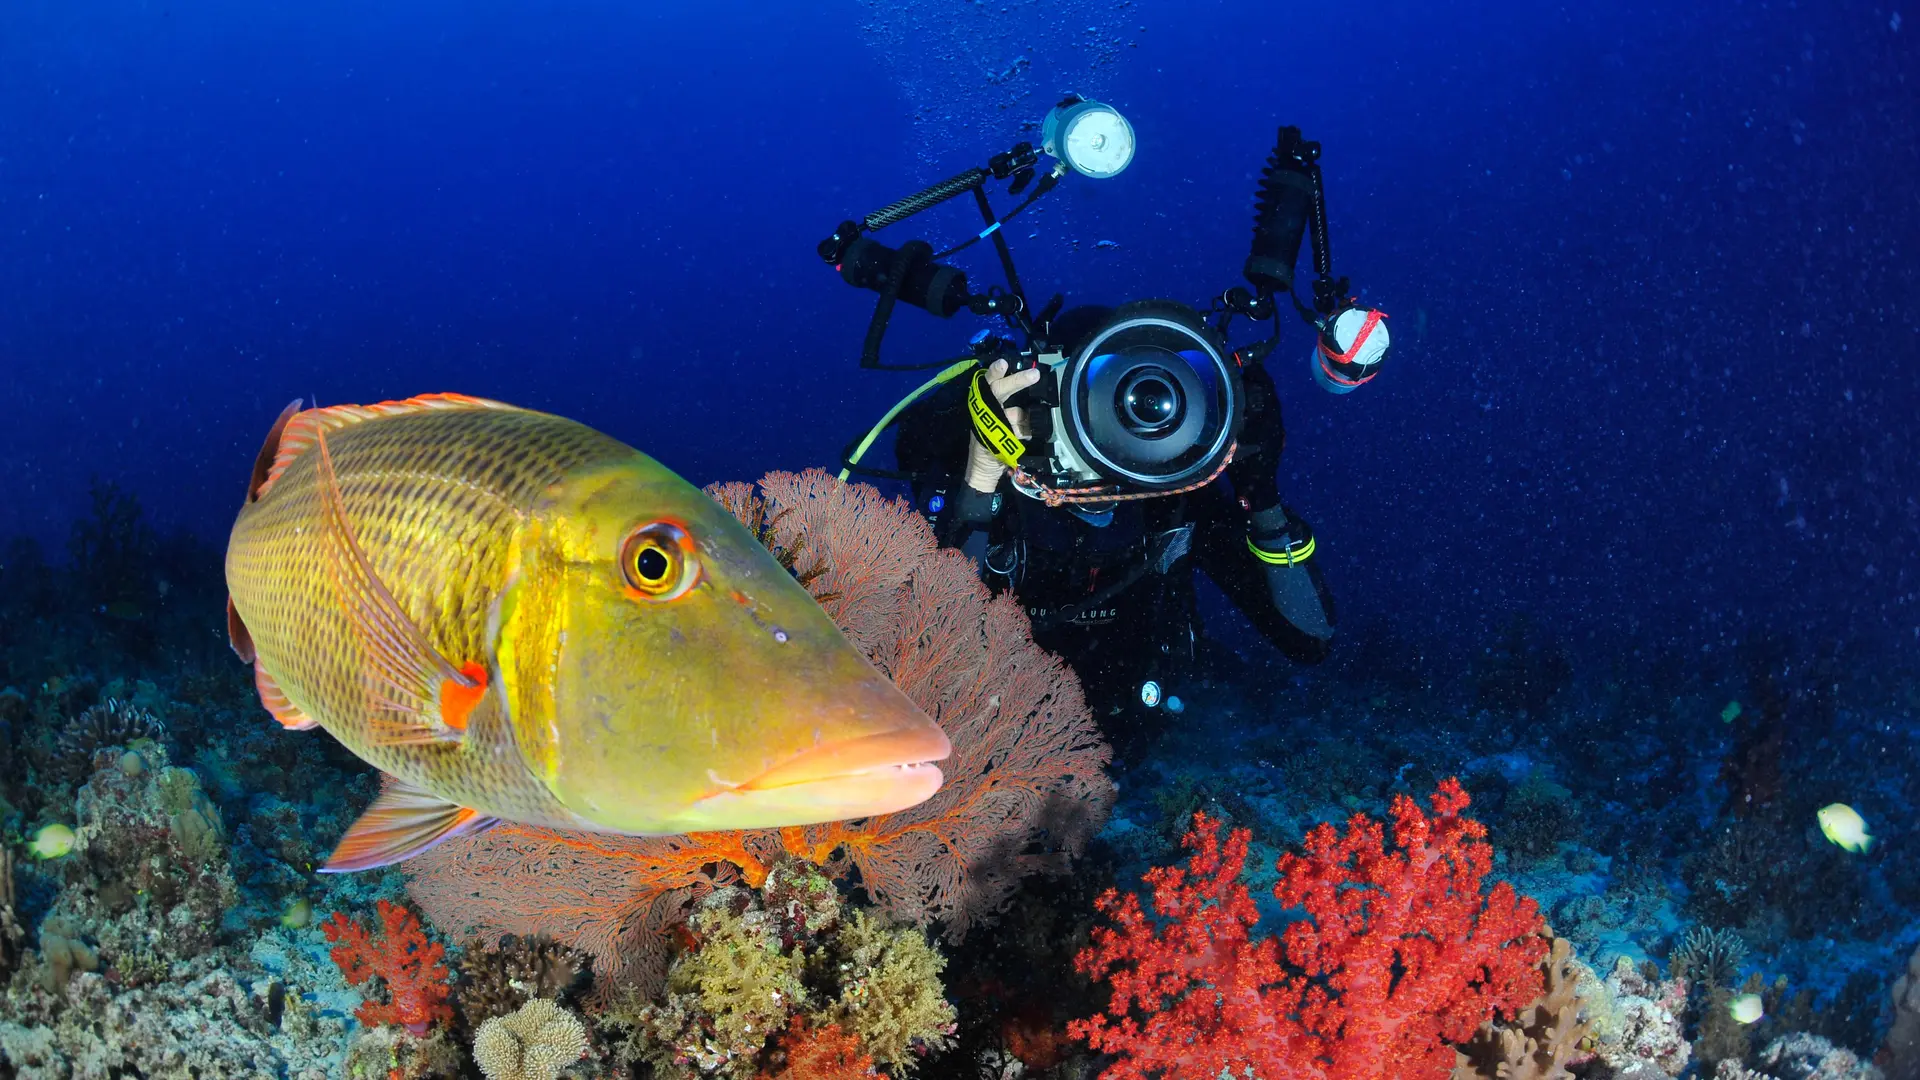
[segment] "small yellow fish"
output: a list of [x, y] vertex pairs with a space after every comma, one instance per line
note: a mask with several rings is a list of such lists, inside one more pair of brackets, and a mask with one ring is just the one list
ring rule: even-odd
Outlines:
[[1731, 724], [1743, 714], [1743, 708], [1737, 700], [1728, 703], [1722, 710], [1720, 714], [1723, 723]]
[[311, 901], [305, 897], [294, 899], [280, 918], [280, 924], [287, 929], [303, 929], [311, 923], [313, 914]]
[[1863, 818], [1851, 807], [1842, 803], [1835, 803], [1822, 808], [1816, 814], [1822, 832], [1828, 840], [1852, 853], [1864, 853], [1869, 850], [1873, 838], [1867, 831]]
[[1735, 1022], [1744, 1025], [1750, 1025], [1761, 1019], [1764, 1014], [1763, 1002], [1759, 994], [1747, 993], [1732, 998], [1728, 1006], [1730, 1015]]
[[72, 829], [62, 824], [55, 823], [45, 826], [38, 831], [28, 846], [28, 851], [38, 859], [47, 860], [63, 857], [74, 849], [76, 842], [76, 836]]
[[372, 405], [283, 411], [260, 453], [226, 553], [230, 638], [238, 656], [253, 664], [261, 703], [288, 729], [322, 728], [389, 777], [382, 794], [341, 840], [324, 870], [359, 870], [388, 864], [501, 821], [635, 835], [793, 826], [894, 812], [922, 802], [939, 788], [947, 735], [857, 651], [788, 570], [732, 515], [656, 461], [601, 433], [560, 417], [453, 394]]

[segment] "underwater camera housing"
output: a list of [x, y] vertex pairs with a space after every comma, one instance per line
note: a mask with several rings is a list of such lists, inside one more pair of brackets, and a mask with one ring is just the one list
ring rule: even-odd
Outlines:
[[1044, 334], [1038, 347], [1016, 348], [1011, 340], [991, 335], [977, 336], [975, 348], [983, 365], [1005, 358], [1010, 373], [1037, 366], [1044, 371], [1040, 383], [1015, 395], [1006, 404], [1027, 409], [1034, 435], [1018, 458], [1022, 471], [1041, 485], [1058, 490], [1104, 484], [1139, 492], [1161, 492], [1213, 478], [1225, 465], [1244, 410], [1239, 363], [1194, 309], [1170, 300], [1146, 300], [1123, 305], [1066, 350], [1053, 349]]
[[[1383, 326], [1363, 358], [1333, 331], [1338, 316], [1354, 309], [1345, 278], [1332, 278], [1318, 163], [1319, 144], [1303, 141], [1297, 128], [1285, 127], [1261, 177], [1252, 249], [1243, 272], [1254, 290], [1236, 286], [1203, 311], [1172, 300], [1140, 300], [1120, 305], [1096, 327], [1058, 328], [1061, 294], [1035, 312], [1026, 299], [1003, 228], [1071, 173], [1108, 178], [1125, 169], [1134, 154], [1134, 132], [1121, 115], [1106, 105], [1071, 96], [1057, 104], [1042, 125], [1042, 149], [1024, 141], [978, 166], [836, 228], [817, 250], [846, 283], [879, 294], [860, 360], [866, 370], [940, 372], [898, 405], [846, 452], [843, 478], [853, 472], [902, 478], [907, 475], [859, 465], [861, 456], [912, 401], [952, 379], [973, 375], [968, 409], [982, 442], [1013, 469], [1016, 489], [1049, 502], [1099, 503], [1186, 491], [1213, 481], [1232, 459], [1247, 407], [1240, 372], [1268, 355], [1278, 338], [1277, 293], [1293, 294], [1293, 269], [1304, 235], [1312, 234], [1316, 272], [1313, 310], [1294, 297], [1295, 309], [1321, 332], [1316, 364], [1352, 352], [1341, 377], [1356, 386], [1373, 375], [1386, 350]], [[1005, 328], [976, 333], [969, 354], [931, 363], [894, 365], [881, 362], [881, 345], [894, 310], [901, 301], [944, 319], [965, 311], [1001, 320]], [[889, 248], [870, 234], [969, 193], [983, 218], [984, 229], [943, 251], [917, 239]], [[1042, 381], [1006, 403], [1027, 409], [1034, 430], [1030, 439], [1016, 437], [979, 373], [999, 359], [1013, 372], [1040, 366]], [[983, 239], [992, 242], [1007, 284], [975, 292], [965, 273], [944, 261]], [[1269, 338], [1237, 350], [1228, 347], [1228, 331], [1235, 316], [1273, 321]], [[1007, 193], [1026, 197], [1003, 217], [997, 217], [984, 189], [989, 180], [1007, 181]], [[1042, 153], [1055, 161], [1042, 169]]]

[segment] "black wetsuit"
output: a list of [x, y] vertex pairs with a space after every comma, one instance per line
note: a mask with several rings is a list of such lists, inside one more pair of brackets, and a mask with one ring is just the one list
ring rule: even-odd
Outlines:
[[1171, 694], [1210, 665], [1195, 606], [1194, 569], [1206, 574], [1272, 645], [1297, 662], [1315, 664], [1326, 657], [1335, 614], [1314, 558], [1279, 569], [1258, 559], [1248, 546], [1250, 535], [1263, 537], [1276, 550], [1309, 550], [1305, 522], [1281, 508], [1274, 476], [1285, 435], [1270, 377], [1257, 366], [1244, 373], [1250, 411], [1241, 436], [1242, 451], [1223, 480], [1188, 494], [1116, 504], [1110, 523], [1098, 527], [1065, 508], [1052, 508], [1015, 492], [1006, 480], [990, 496], [975, 492], [964, 482], [964, 470], [972, 429], [964, 408], [965, 380], [958, 380], [902, 415], [896, 453], [901, 468], [915, 476], [914, 497], [944, 545], [962, 548], [975, 557], [992, 589], [1013, 589], [1033, 618], [1036, 641], [1068, 660], [1082, 680], [1095, 715], [1124, 753], [1135, 749], [1163, 725], [1167, 710], [1143, 705], [1140, 687], [1151, 679]]

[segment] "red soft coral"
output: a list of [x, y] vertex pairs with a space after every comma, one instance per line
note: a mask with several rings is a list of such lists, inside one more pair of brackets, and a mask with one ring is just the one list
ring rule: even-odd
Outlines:
[[1536, 906], [1503, 883], [1483, 894], [1482, 881], [1492, 864], [1483, 825], [1459, 815], [1470, 801], [1456, 780], [1441, 783], [1429, 818], [1411, 798], [1395, 797], [1391, 848], [1382, 825], [1355, 814], [1344, 835], [1325, 824], [1308, 833], [1304, 854], [1281, 857], [1276, 899], [1308, 915], [1285, 929], [1281, 940], [1251, 937], [1259, 915], [1240, 878], [1250, 834], [1236, 829], [1221, 846], [1218, 822], [1199, 814], [1184, 843], [1193, 853], [1186, 867], [1156, 868], [1147, 877], [1163, 927], [1149, 920], [1134, 895], [1104, 894], [1098, 906], [1116, 925], [1098, 929], [1075, 963], [1082, 972], [1112, 984], [1108, 1014], [1073, 1023], [1071, 1033], [1117, 1058], [1104, 1080], [1213, 1079], [1225, 1071], [1277, 1080], [1374, 1080], [1448, 1076], [1453, 1062], [1452, 1042], [1463, 1041], [1497, 1011], [1510, 1016], [1540, 995], [1541, 920]]
[[335, 944], [330, 956], [349, 984], [358, 986], [377, 976], [386, 983], [389, 1002], [364, 1001], [355, 1014], [362, 1024], [403, 1026], [416, 1036], [424, 1035], [432, 1023], [452, 1020], [452, 1008], [447, 1004], [449, 971], [443, 963], [444, 947], [426, 937], [418, 919], [407, 909], [381, 899], [377, 906], [382, 935], [376, 943], [367, 928], [337, 912], [321, 927], [327, 939]]
[[833, 1024], [811, 1028], [804, 1017], [796, 1017], [778, 1040], [784, 1062], [779, 1068], [759, 1073], [759, 1080], [862, 1080], [876, 1075], [873, 1060], [865, 1052], [857, 1038]]

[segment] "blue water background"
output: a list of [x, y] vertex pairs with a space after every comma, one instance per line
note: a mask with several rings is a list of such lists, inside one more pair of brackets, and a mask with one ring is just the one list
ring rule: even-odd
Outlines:
[[[1394, 320], [1392, 367], [1364, 391], [1337, 400], [1313, 388], [1297, 324], [1275, 358], [1290, 429], [1282, 489], [1314, 523], [1352, 637], [1392, 632], [1431, 651], [1476, 650], [1517, 612], [1578, 649], [1711, 652], [1759, 630], [1839, 640], [1864, 654], [1897, 656], [1920, 640], [1920, 442], [1914, 361], [1920, 341], [1920, 95], [1913, 26], [1880, 3], [1290, 4], [849, 4], [163, 3], [9, 0], [0, 11], [0, 536], [27, 532], [58, 552], [95, 475], [126, 485], [160, 524], [222, 540], [262, 434], [289, 398], [360, 402], [451, 389], [564, 413], [629, 440], [698, 482], [823, 463], [912, 383], [854, 368], [872, 297], [846, 288], [812, 253], [831, 226], [1004, 149], [1062, 90], [1092, 90], [1125, 110], [1140, 134], [1139, 161], [1115, 181], [1072, 180], [1011, 232], [1029, 290], [1106, 303], [1153, 294], [1198, 302], [1238, 282], [1257, 171], [1283, 121], [1323, 141], [1337, 267]], [[897, 360], [955, 353], [974, 325], [905, 314], [889, 347]], [[890, 233], [951, 242], [976, 226], [964, 204]], [[984, 246], [961, 260], [984, 283], [994, 270]]]

